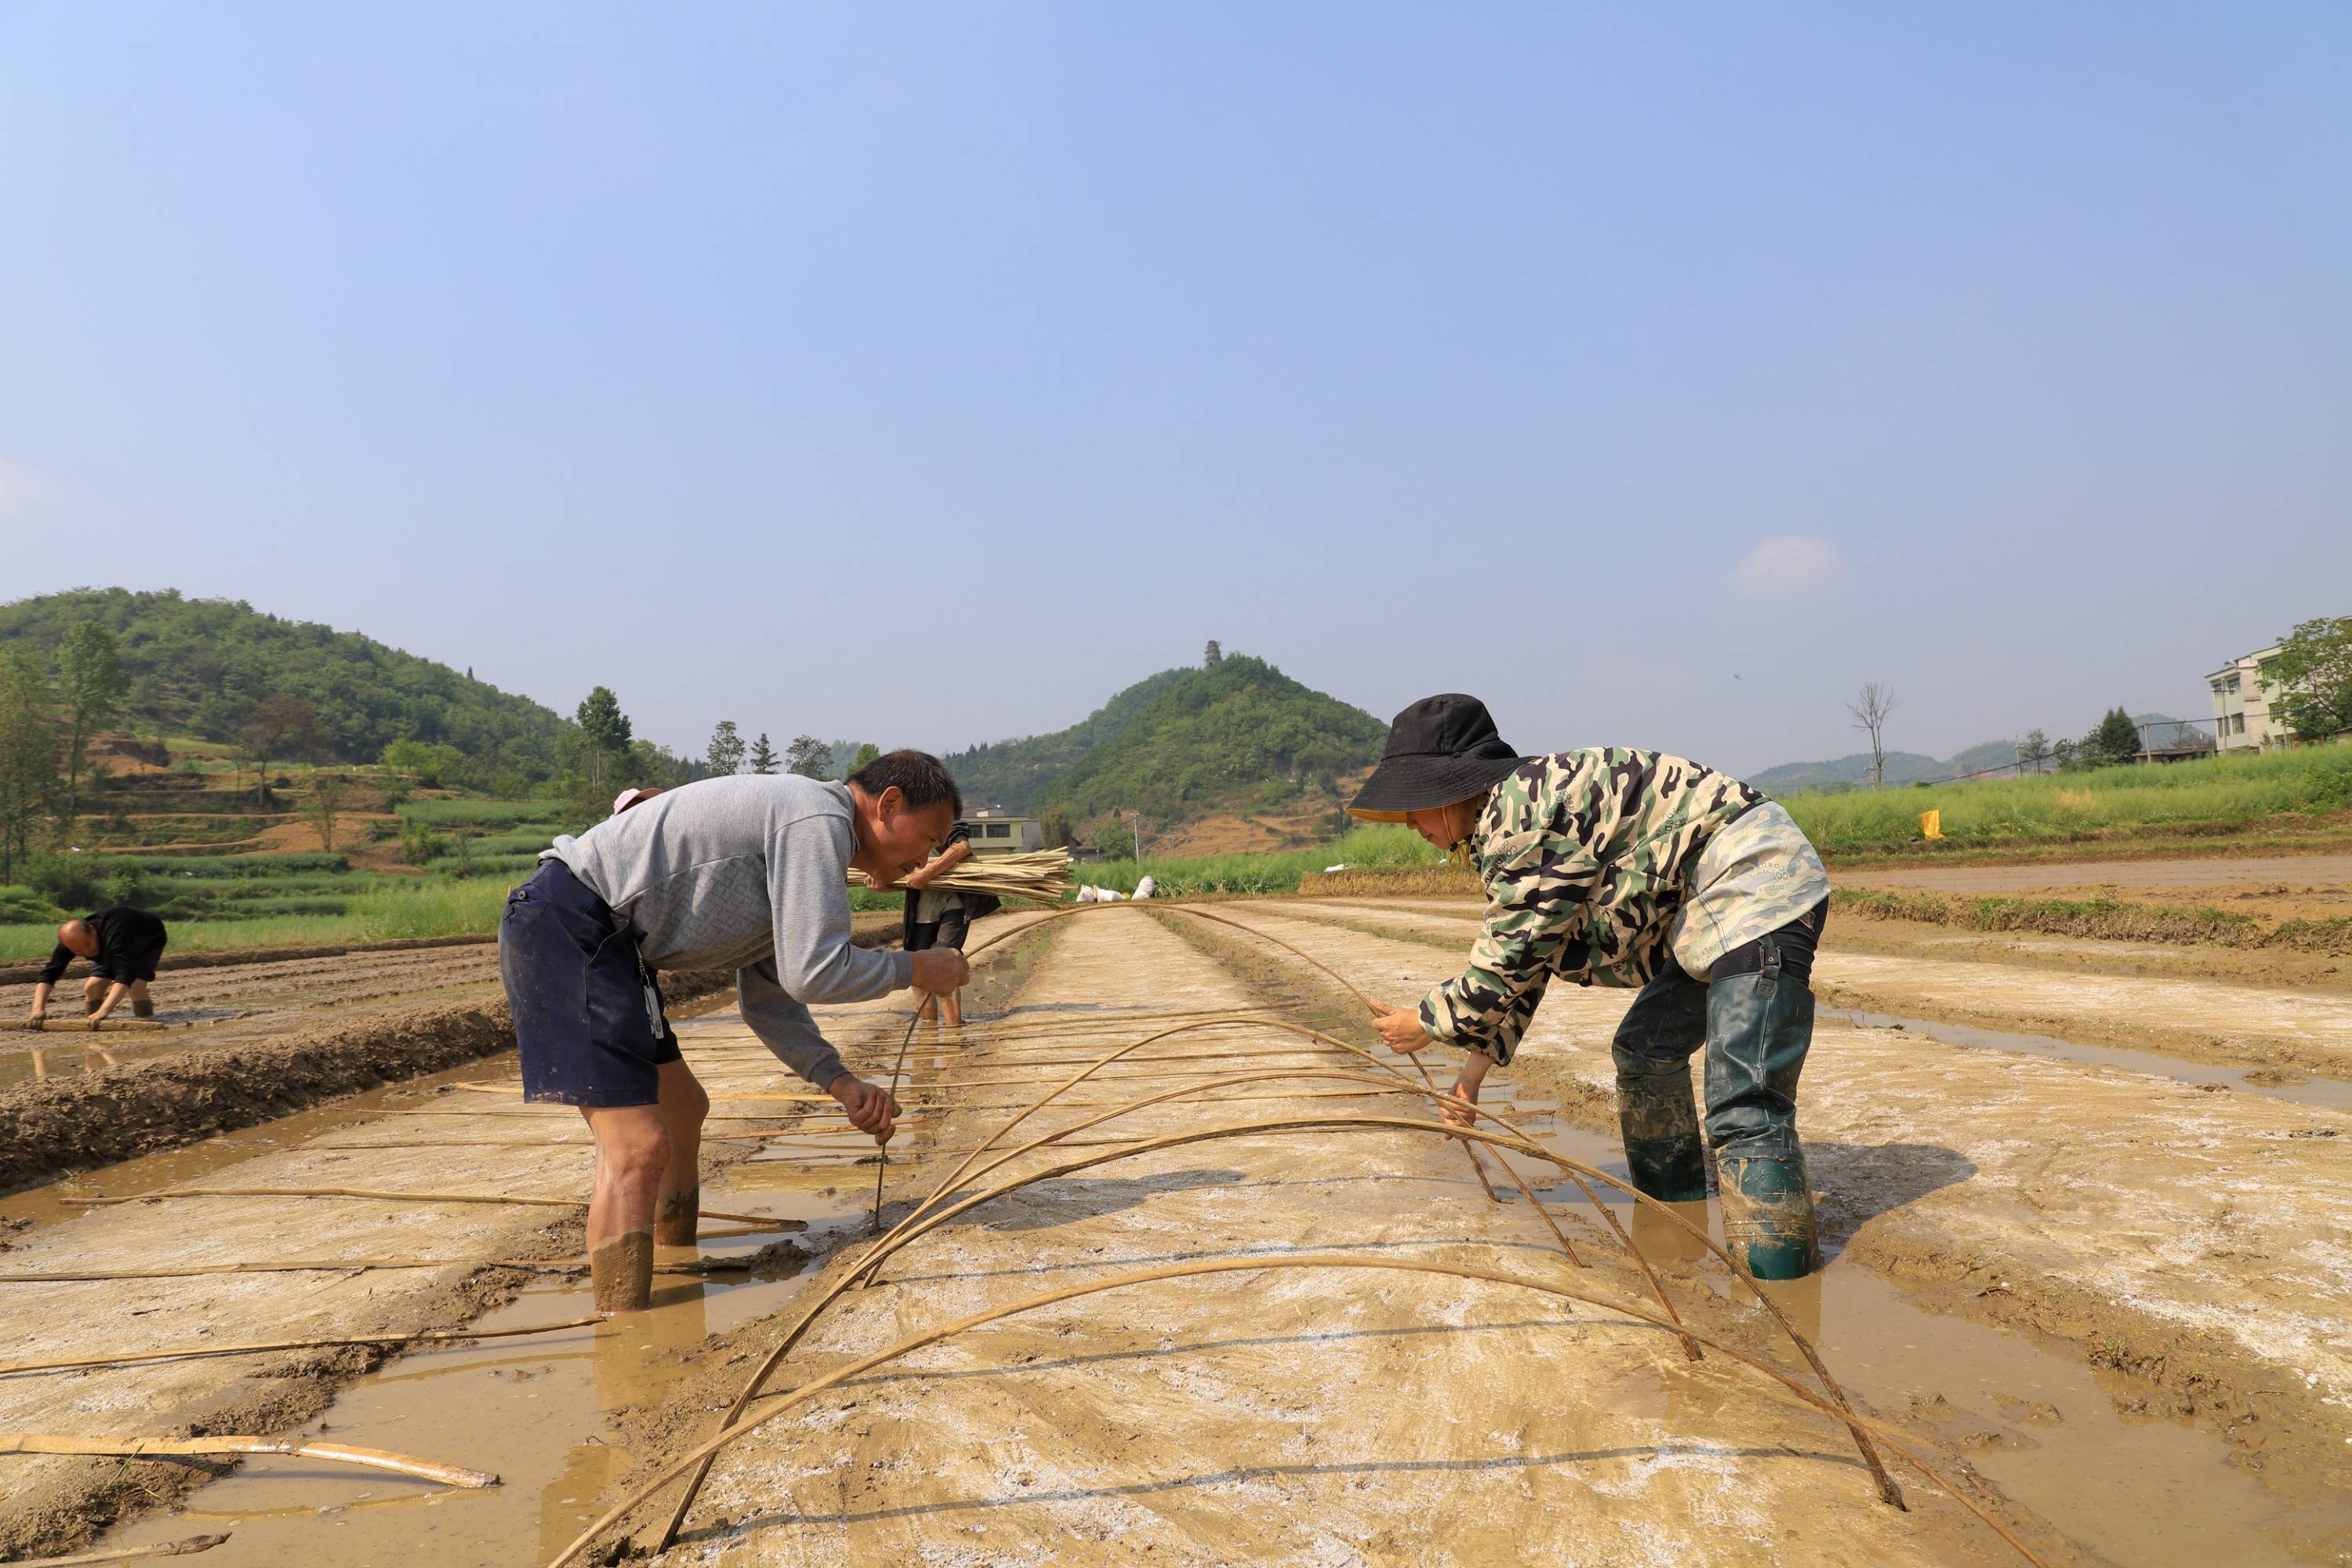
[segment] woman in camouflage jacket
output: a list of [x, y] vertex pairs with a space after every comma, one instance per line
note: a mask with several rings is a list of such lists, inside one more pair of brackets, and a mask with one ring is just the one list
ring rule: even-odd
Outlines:
[[1409, 1054], [1442, 1041], [1469, 1052], [1454, 1093], [1474, 1102], [1487, 1070], [1510, 1060], [1552, 978], [1641, 989], [1613, 1037], [1621, 1126], [1634, 1185], [1662, 1201], [1704, 1201], [1706, 1177], [1688, 1058], [1705, 1044], [1706, 1141], [1715, 1152], [1727, 1248], [1759, 1279], [1797, 1279], [1819, 1265], [1812, 1202], [1795, 1123], [1795, 1094], [1814, 1018], [1809, 973], [1825, 915], [1829, 881], [1816, 852], [1786, 812], [1745, 784], [1681, 758], [1654, 752], [1602, 747], [1523, 758], [1502, 742], [1483, 703], [1451, 693], [1418, 701], [1396, 717], [1382, 762], [1349, 808], [1360, 818], [1408, 823], [1438, 847], [1468, 858], [1490, 898], [1484, 928], [1463, 974], [1435, 988], [1414, 1008], [1382, 1007], [1377, 1027], [1391, 1047]]

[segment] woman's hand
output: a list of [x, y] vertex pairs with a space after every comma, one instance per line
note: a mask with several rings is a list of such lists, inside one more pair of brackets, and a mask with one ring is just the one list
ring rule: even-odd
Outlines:
[[1423, 1028], [1418, 1010], [1395, 1007], [1374, 1002], [1375, 1016], [1374, 1026], [1383, 1041], [1391, 1048], [1403, 1054], [1412, 1055], [1435, 1043]]
[[[1473, 1105], [1477, 1103], [1483, 1080], [1494, 1064], [1492, 1058], [1482, 1053], [1474, 1053], [1466, 1057], [1454, 1083], [1449, 1092], [1454, 1098]], [[1477, 1119], [1475, 1112], [1464, 1106], [1441, 1104], [1441, 1115], [1450, 1124], [1465, 1127], [1473, 1126]]]

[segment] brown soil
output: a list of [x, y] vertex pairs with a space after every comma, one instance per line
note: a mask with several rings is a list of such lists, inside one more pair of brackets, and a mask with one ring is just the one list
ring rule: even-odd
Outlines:
[[[1923, 1287], [1936, 1309], [2061, 1338], [2101, 1366], [2133, 1373], [2139, 1386], [2117, 1394], [2145, 1414], [2195, 1417], [2226, 1435], [2241, 1468], [2256, 1475], [2305, 1521], [2297, 1552], [2349, 1527], [2352, 1353], [2339, 1331], [2352, 1269], [2336, 1239], [2352, 1230], [2352, 1115], [2151, 1079], [1824, 1022], [1806, 1069], [1803, 1125], [1828, 1237], [1870, 1268]], [[1630, 998], [1622, 993], [1555, 986], [1507, 1077], [1558, 1097], [1565, 1115], [1604, 1131], [1613, 1127], [1613, 1072], [1606, 1042]], [[1401, 1004], [1454, 972], [1460, 962], [1426, 943], [1370, 937], [1309, 918], [1294, 903], [1263, 905], [1243, 916]]]

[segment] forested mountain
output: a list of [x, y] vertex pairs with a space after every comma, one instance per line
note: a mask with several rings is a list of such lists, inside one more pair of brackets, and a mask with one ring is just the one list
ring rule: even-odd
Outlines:
[[1278, 808], [1307, 795], [1331, 795], [1339, 777], [1378, 760], [1387, 725], [1360, 709], [1305, 687], [1262, 659], [1228, 654], [1212, 668], [1165, 670], [1121, 691], [1082, 723], [1055, 734], [980, 747], [947, 759], [970, 796], [1025, 812], [1059, 807], [1080, 821], [1109, 812], [1137, 810], [1163, 822], [1185, 822], [1219, 813]]
[[74, 624], [93, 621], [113, 633], [131, 687], [121, 727], [142, 733], [162, 730], [222, 742], [234, 740], [256, 707], [273, 697], [299, 699], [315, 706], [326, 760], [373, 762], [395, 739], [454, 745], [485, 773], [511, 771], [537, 780], [556, 772], [564, 722], [554, 711], [451, 668], [355, 634], [260, 613], [243, 601], [186, 599], [179, 594], [85, 589], [0, 604], [0, 646], [21, 641], [47, 667]]

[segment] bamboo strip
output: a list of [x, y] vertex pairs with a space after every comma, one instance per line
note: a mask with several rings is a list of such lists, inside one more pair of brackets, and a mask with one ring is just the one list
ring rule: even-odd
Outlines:
[[1786, 1374], [1708, 1335], [1696, 1332], [1640, 1310], [1574, 1288], [1521, 1278], [1503, 1271], [1435, 1260], [1305, 1255], [1298, 1257], [1212, 1260], [1154, 1268], [1055, 1289], [918, 1332], [784, 1393], [758, 1415], [729, 1423], [713, 1437], [664, 1468], [589, 1526], [545, 1566], [562, 1568], [578, 1560], [597, 1539], [672, 1481], [706, 1464], [728, 1445], [816, 1395], [933, 1343], [1001, 1320], [1079, 1298], [1163, 1280], [1265, 1269], [1373, 1269], [1445, 1276], [1528, 1290], [1624, 1315], [1631, 1322], [1692, 1338], [1772, 1380], [1805, 1406], [1851, 1427], [1864, 1427], [1962, 1505], [2037, 1568], [2050, 1568], [2044, 1559], [1904, 1446], [1904, 1436], [1888, 1424], [1837, 1408]]
[[95, 1568], [101, 1564], [112, 1564], [162, 1557], [194, 1554], [206, 1551], [229, 1540], [227, 1531], [146, 1545], [109, 1548], [68, 1556], [20, 1560], [11, 1568]]
[[479, 1489], [498, 1485], [500, 1478], [491, 1473], [377, 1449], [316, 1440], [241, 1436], [214, 1436], [186, 1439], [139, 1438], [111, 1439], [61, 1436], [0, 1433], [0, 1454], [77, 1455], [134, 1458], [227, 1455], [275, 1455], [322, 1460], [381, 1469], [462, 1489]]
[[[421, 1203], [455, 1203], [587, 1208], [589, 1200], [514, 1195], [404, 1192], [334, 1187], [309, 1188], [239, 1188], [182, 1187], [152, 1194], [82, 1198], [71, 1201], [89, 1205], [119, 1205], [188, 1197], [330, 1197]], [[776, 1216], [739, 1214], [699, 1209], [699, 1217], [742, 1223], [774, 1223]]]
[[455, 1267], [513, 1268], [544, 1272], [575, 1272], [587, 1267], [584, 1260], [482, 1259], [458, 1258], [436, 1259], [304, 1259], [266, 1262], [243, 1262], [145, 1268], [133, 1271], [47, 1271], [0, 1273], [0, 1284], [37, 1284], [189, 1278], [239, 1274], [306, 1271], [363, 1271]]
[[259, 1342], [174, 1348], [97, 1357], [0, 1363], [0, 1376], [24, 1373], [223, 1355], [380, 1344], [407, 1345], [534, 1335], [601, 1323], [604, 1318], [593, 1316], [524, 1328], [492, 1330], [435, 1331], [276, 1342]]

